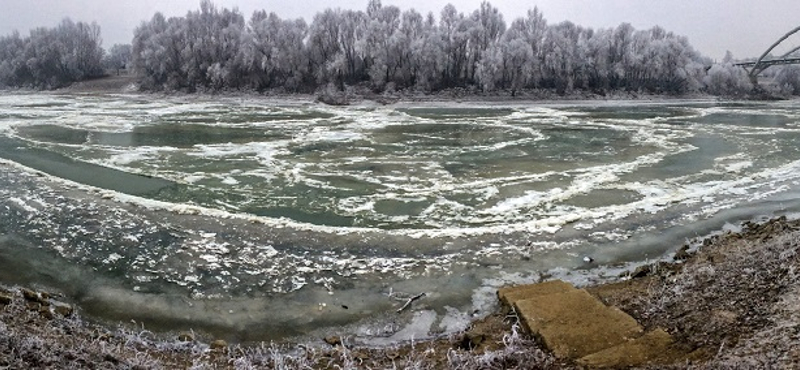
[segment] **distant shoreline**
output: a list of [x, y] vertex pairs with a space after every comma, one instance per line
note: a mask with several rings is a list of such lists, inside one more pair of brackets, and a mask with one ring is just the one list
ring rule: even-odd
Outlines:
[[[211, 99], [218, 97], [247, 97], [309, 102], [317, 102], [330, 105], [359, 105], [370, 102], [380, 105], [390, 105], [450, 103], [473, 103], [483, 105], [499, 104], [548, 103], [614, 101], [676, 101], [693, 100], [704, 101], [747, 100], [747, 97], [730, 98], [698, 93], [679, 95], [659, 95], [635, 92], [613, 91], [603, 95], [579, 90], [570, 94], [560, 94], [550, 90], [520, 90], [513, 96], [509, 91], [483, 92], [457, 88], [428, 93], [403, 90], [395, 92], [374, 93], [367, 88], [349, 87], [347, 92], [340, 92], [343, 104], [331, 104], [323, 100], [319, 93], [288, 93], [272, 90], [262, 92], [241, 90], [190, 93], [178, 91], [143, 91], [138, 89], [135, 76], [128, 74], [118, 75], [113, 75], [75, 83], [67, 87], [41, 92], [59, 94], [134, 94], [161, 95], [175, 97], [189, 97], [193, 96]], [[23, 91], [27, 93], [40, 92], [35, 90], [4, 90], [8, 93]]]

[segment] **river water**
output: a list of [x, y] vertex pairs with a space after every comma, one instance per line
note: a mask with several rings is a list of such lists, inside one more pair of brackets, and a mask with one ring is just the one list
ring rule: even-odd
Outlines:
[[[96, 320], [133, 320], [155, 330], [195, 329], [237, 341], [268, 340], [336, 333], [352, 335], [356, 342], [387, 343], [456, 330], [493, 309], [495, 289], [502, 285], [558, 277], [580, 284], [610, 278], [633, 265], [662, 258], [690, 240], [756, 217], [797, 212], [800, 175], [800, 105], [794, 101], [762, 103], [697, 101], [547, 103], [428, 103], [381, 106], [332, 107], [298, 101], [277, 101], [252, 98], [202, 98], [119, 95], [0, 94], [0, 102], [0, 240], [0, 280], [59, 289]], [[426, 293], [404, 312], [396, 313], [409, 297]]]

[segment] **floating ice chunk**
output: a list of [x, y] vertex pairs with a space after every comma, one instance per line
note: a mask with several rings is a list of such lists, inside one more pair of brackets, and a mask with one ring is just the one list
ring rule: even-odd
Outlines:
[[183, 180], [187, 183], [191, 184], [204, 179], [208, 176], [201, 174], [195, 174], [184, 177]]
[[354, 214], [374, 211], [375, 201], [367, 199], [360, 197], [351, 197], [349, 198], [341, 199], [339, 202], [339, 209], [346, 212], [350, 214]]
[[8, 200], [19, 208], [29, 214], [35, 214], [39, 212], [34, 208], [29, 205], [23, 200], [19, 198], [13, 197], [8, 199]]
[[378, 345], [388, 345], [403, 342], [411, 341], [417, 339], [422, 339], [430, 337], [430, 329], [435, 322], [437, 317], [436, 311], [426, 310], [424, 311], [415, 312], [411, 322], [388, 338], [371, 338], [370, 341]]
[[488, 210], [487, 212], [495, 214], [501, 214], [518, 211], [521, 208], [533, 208], [563, 193], [563, 189], [559, 188], [554, 188], [547, 192], [543, 192], [530, 190], [525, 192], [525, 195], [518, 197], [503, 200]]
[[258, 247], [260, 253], [264, 256], [268, 258], [276, 257], [274, 256], [278, 255], [278, 252], [273, 246], [269, 245], [270, 246], [266, 246]]
[[221, 260], [218, 257], [210, 254], [205, 254], [198, 257], [209, 263], [217, 263]]
[[240, 182], [232, 177], [228, 176], [229, 177], [225, 177], [221, 182], [226, 185], [238, 185]]
[[135, 235], [129, 234], [124, 236], [123, 235], [123, 240], [131, 241], [131, 242], [135, 243], [139, 242], [139, 238]]
[[343, 142], [352, 141], [356, 141], [362, 139], [364, 135], [356, 132], [336, 131], [331, 131], [318, 127], [311, 132], [301, 137], [296, 137], [295, 140], [300, 142], [319, 141]]
[[463, 330], [467, 328], [471, 323], [471, 318], [465, 313], [455, 308], [449, 306], [445, 306], [446, 314], [442, 319], [438, 326], [446, 333], [451, 333]]
[[492, 311], [498, 305], [497, 290], [503, 286], [527, 284], [538, 282], [542, 277], [537, 274], [524, 275], [520, 273], [511, 273], [501, 272], [499, 276], [483, 280], [482, 286], [474, 290], [472, 296], [472, 302], [473, 310], [484, 314]]
[[297, 277], [296, 275], [291, 277], [291, 290], [289, 291], [296, 291], [304, 287], [307, 283], [306, 279], [304, 277], [298, 276]]
[[111, 253], [106, 259], [102, 261], [105, 264], [111, 264], [117, 261], [122, 258], [122, 256], [116, 253]]
[[725, 171], [729, 173], [739, 173], [746, 169], [750, 167], [752, 167], [753, 163], [752, 161], [744, 161], [742, 162], [732, 163], [725, 166]]

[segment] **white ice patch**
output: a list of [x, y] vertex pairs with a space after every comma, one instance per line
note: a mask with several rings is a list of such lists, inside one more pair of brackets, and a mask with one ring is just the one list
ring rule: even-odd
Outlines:
[[370, 212], [374, 211], [375, 202], [368, 199], [364, 199], [360, 197], [348, 197], [340, 200], [338, 204], [338, 208], [348, 214], [353, 215], [361, 213]]
[[558, 197], [559, 195], [564, 193], [564, 190], [560, 188], [554, 188], [547, 192], [535, 191], [531, 190], [526, 192], [523, 196], [503, 200], [496, 205], [485, 211], [492, 214], [504, 214], [510, 212], [517, 212], [522, 208], [535, 208], [545, 202], [550, 202]]
[[105, 264], [112, 264], [122, 258], [122, 256], [116, 253], [111, 253], [107, 258], [102, 261]]
[[317, 127], [312, 130], [312, 131], [300, 136], [295, 137], [293, 141], [296, 142], [305, 143], [317, 141], [343, 142], [352, 141], [356, 141], [364, 138], [363, 134], [355, 132], [337, 131], [331, 131], [325, 128]]
[[285, 149], [289, 143], [288, 139], [270, 142], [255, 142], [240, 144], [195, 145], [192, 150], [186, 152], [186, 155], [205, 158], [228, 157], [239, 157], [249, 155], [253, 155], [266, 164], [272, 164], [275, 156], [280, 154], [284, 155], [290, 153]]
[[230, 186], [238, 185], [240, 182], [234, 178], [229, 176], [227, 177], [226, 177], [220, 182], [226, 185], [232, 185]]
[[430, 331], [437, 318], [436, 312], [432, 310], [425, 310], [423, 311], [414, 312], [411, 322], [388, 338], [370, 338], [370, 343], [373, 345], [388, 345], [416, 340], [424, 339], [430, 337]]
[[122, 239], [130, 242], [137, 243], [139, 242], [139, 236], [130, 234], [123, 236]]
[[484, 279], [480, 287], [473, 291], [472, 298], [472, 309], [485, 315], [493, 311], [497, 306], [497, 292], [501, 287], [535, 283], [541, 281], [541, 276], [536, 273], [526, 275], [521, 273], [513, 273], [511, 274], [501, 271], [498, 276], [492, 278]]
[[299, 276], [292, 276], [291, 279], [291, 290], [289, 291], [296, 291], [304, 287], [307, 283], [306, 278]]
[[219, 262], [220, 262], [220, 258], [218, 256], [209, 254], [204, 254], [199, 257], [209, 263], [215, 264]]
[[192, 184], [207, 178], [209, 176], [206, 174], [202, 174], [197, 173], [190, 175], [183, 178], [184, 183]]
[[439, 328], [446, 333], [453, 333], [467, 329], [472, 322], [473, 317], [455, 308], [449, 306], [445, 306], [446, 313], [439, 323]]
[[725, 167], [725, 171], [729, 173], [740, 173], [744, 170], [753, 166], [753, 162], [751, 161], [745, 161], [741, 162], [728, 164]]
[[37, 214], [38, 210], [35, 208], [29, 205], [23, 200], [19, 198], [13, 197], [12, 197], [7, 200], [17, 206], [17, 208], [29, 214], [30, 215]]

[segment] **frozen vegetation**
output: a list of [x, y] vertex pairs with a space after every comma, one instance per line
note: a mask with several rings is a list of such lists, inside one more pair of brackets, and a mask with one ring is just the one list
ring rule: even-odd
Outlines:
[[41, 27], [31, 30], [29, 36], [23, 37], [17, 32], [0, 38], [0, 86], [41, 88], [48, 89], [62, 87], [74, 82], [103, 75], [102, 61], [104, 52], [101, 46], [100, 28], [96, 23], [88, 24], [81, 22], [76, 23], [66, 18], [57, 27], [49, 29]]
[[[717, 65], [694, 49], [688, 39], [657, 26], [639, 31], [627, 23], [608, 29], [591, 29], [567, 21], [550, 25], [537, 7], [508, 21], [486, 0], [475, 11], [464, 13], [449, 3], [438, 15], [382, 5], [380, 0], [370, 0], [366, 11], [330, 8], [315, 15], [310, 23], [303, 19], [283, 19], [264, 10], [254, 12], [248, 20], [238, 10], [216, 7], [211, 1], [202, 0], [199, 9], [182, 16], [166, 18], [161, 12], [139, 25], [130, 45], [114, 45], [105, 53], [100, 46], [100, 28], [95, 24], [75, 23], [67, 19], [54, 29], [36, 28], [25, 38], [17, 32], [0, 38], [0, 86], [50, 89], [98, 76], [125, 68], [133, 71], [141, 89], [152, 91], [214, 92], [237, 91], [292, 93], [318, 93], [325, 102], [340, 104], [347, 102], [345, 91], [362, 95], [400, 91], [424, 94], [453, 89], [467, 94], [494, 93], [513, 96], [522, 93], [594, 96], [620, 93], [681, 95], [701, 93], [726, 96], [749, 95], [753, 87], [744, 69], [734, 65], [730, 55]], [[767, 71], [769, 92], [787, 95], [800, 93], [800, 74], [795, 66], [780, 66]]]
[[325, 87], [344, 90], [346, 85], [365, 85], [375, 91], [411, 89], [427, 92], [455, 88], [489, 91], [500, 90], [550, 89], [560, 92], [626, 90], [676, 94], [702, 89], [706, 61], [691, 46], [686, 38], [675, 35], [659, 27], [637, 31], [627, 22], [614, 29], [593, 30], [566, 21], [550, 26], [537, 8], [507, 24], [498, 10], [486, 1], [472, 13], [461, 13], [452, 5], [446, 5], [437, 18], [434, 14], [423, 15], [414, 10], [402, 11], [394, 6], [382, 6], [379, 0], [371, 0], [366, 11], [330, 9], [316, 15], [309, 25], [303, 20], [282, 20], [275, 13], [255, 12], [248, 23], [236, 10], [219, 9], [207, 1], [201, 2], [201, 9], [181, 17], [165, 18], [160, 12], [137, 28], [133, 42], [132, 66], [141, 78], [142, 88], [156, 90], [283, 89], [290, 92], [309, 91]]

